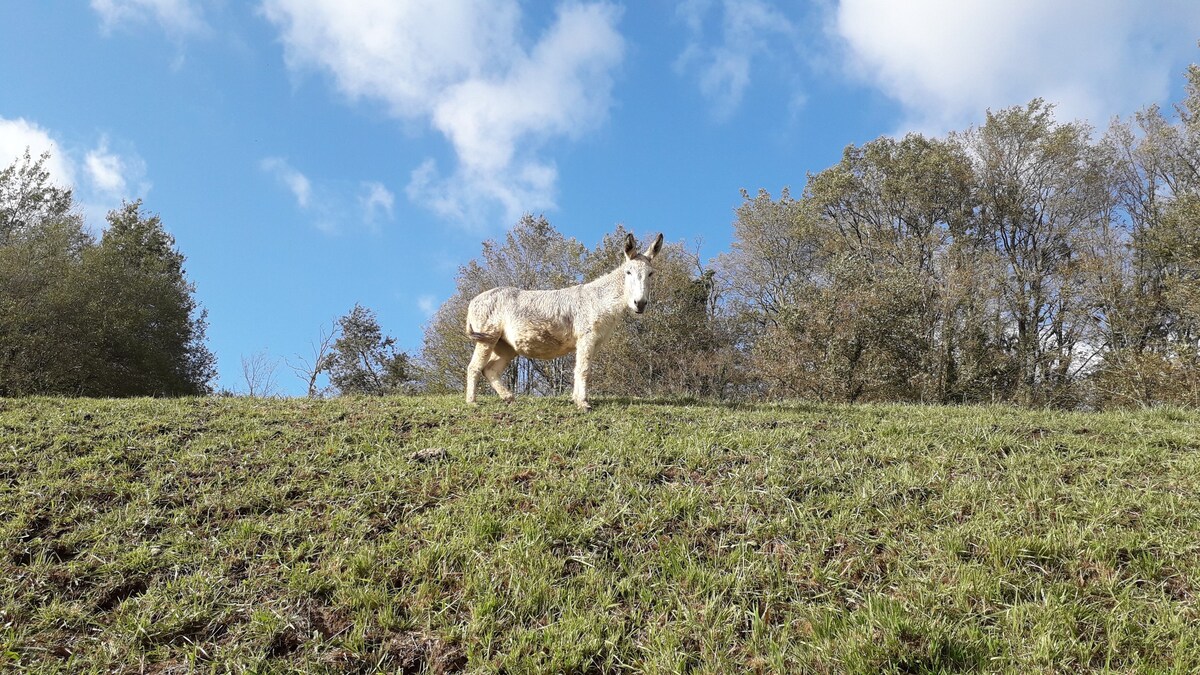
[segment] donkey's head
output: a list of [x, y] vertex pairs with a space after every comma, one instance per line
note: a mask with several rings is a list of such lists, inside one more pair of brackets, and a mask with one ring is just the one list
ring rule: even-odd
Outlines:
[[652, 262], [662, 248], [663, 236], [661, 233], [644, 253], [638, 253], [636, 241], [632, 234], [627, 234], [624, 251], [624, 261], [622, 266], [624, 285], [624, 298], [626, 306], [638, 314], [642, 314], [648, 302], [651, 283], [651, 279], [654, 273]]

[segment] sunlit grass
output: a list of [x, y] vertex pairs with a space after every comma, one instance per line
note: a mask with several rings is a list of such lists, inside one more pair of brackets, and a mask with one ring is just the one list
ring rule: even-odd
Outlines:
[[831, 406], [799, 404], [729, 406], [599, 399], [593, 413], [580, 414], [565, 400], [486, 401], [475, 409], [449, 397], [318, 401], [211, 400], [0, 400], [0, 663], [36, 671], [127, 670], [441, 672], [459, 670], [521, 672], [895, 672], [1105, 669], [1152, 672], [1200, 670], [1200, 412], [1176, 410], [1096, 414], [1031, 412], [999, 407]]

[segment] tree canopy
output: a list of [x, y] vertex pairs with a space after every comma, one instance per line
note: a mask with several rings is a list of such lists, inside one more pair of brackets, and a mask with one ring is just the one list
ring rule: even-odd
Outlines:
[[215, 359], [205, 344], [206, 314], [194, 299], [195, 287], [185, 278], [184, 259], [158, 216], [145, 213], [139, 200], [108, 213], [108, 226], [98, 239], [86, 230], [74, 207], [70, 191], [51, 185], [44, 167], [45, 156], [35, 160], [27, 154], [0, 173], [0, 395], [174, 396], [208, 393], [215, 374]]

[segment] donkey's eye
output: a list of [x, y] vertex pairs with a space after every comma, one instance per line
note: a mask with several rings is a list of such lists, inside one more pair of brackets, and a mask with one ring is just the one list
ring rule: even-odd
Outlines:
[[647, 274], [647, 277], [651, 277], [655, 274], [654, 273], [653, 271], [649, 271]]
[[632, 271], [631, 270], [627, 270], [626, 273], [627, 275], [631, 275]]

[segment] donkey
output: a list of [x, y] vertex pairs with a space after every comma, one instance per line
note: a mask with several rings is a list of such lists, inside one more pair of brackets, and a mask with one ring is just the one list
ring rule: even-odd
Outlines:
[[515, 396], [501, 381], [501, 373], [516, 355], [537, 359], [552, 359], [576, 351], [572, 401], [582, 410], [589, 410], [586, 385], [591, 359], [596, 350], [611, 334], [622, 312], [628, 309], [639, 315], [646, 309], [653, 274], [652, 263], [662, 248], [663, 238], [661, 232], [648, 249], [639, 255], [633, 234], [626, 236], [623, 262], [617, 269], [591, 282], [556, 290], [523, 290], [512, 287], [500, 287], [483, 292], [470, 301], [467, 314], [466, 334], [476, 345], [466, 376], [466, 401], [475, 403], [478, 376], [482, 371], [498, 395], [510, 404]]

